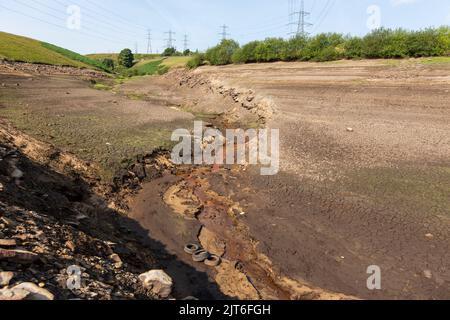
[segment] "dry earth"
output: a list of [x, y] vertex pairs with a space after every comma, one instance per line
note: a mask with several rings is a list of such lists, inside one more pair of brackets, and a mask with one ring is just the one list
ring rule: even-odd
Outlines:
[[[140, 222], [139, 234], [162, 244], [165, 250], [179, 258], [164, 264], [178, 284], [178, 296], [194, 294], [218, 298], [221, 294], [211, 285], [205, 295], [187, 288], [201, 288], [199, 273], [206, 273], [227, 296], [243, 298], [292, 298], [309, 299], [346, 298], [331, 292], [371, 299], [446, 299], [450, 298], [449, 244], [450, 236], [450, 174], [449, 157], [450, 129], [448, 100], [450, 87], [450, 66], [446, 64], [425, 64], [421, 61], [387, 62], [382, 61], [320, 63], [283, 63], [220, 67], [204, 67], [192, 72], [176, 71], [162, 77], [147, 77], [123, 83], [106, 80], [95, 91], [93, 82], [66, 76], [53, 76], [5, 72], [1, 76], [1, 115], [22, 130], [97, 165], [103, 178], [129, 184], [133, 194], [140, 190], [140, 182], [146, 182], [137, 196], [132, 198], [129, 216]], [[147, 169], [144, 155], [159, 147], [170, 147], [170, 134], [174, 128], [191, 128], [194, 118], [204, 119], [220, 127], [254, 127], [266, 125], [281, 130], [281, 172], [273, 177], [260, 177], [258, 168], [168, 168], [162, 176]], [[182, 252], [184, 243], [198, 241], [223, 256], [224, 264], [215, 271], [191, 262]], [[376, 264], [382, 269], [382, 291], [368, 291], [366, 268]], [[177, 214], [179, 203], [197, 208], [195, 220], [187, 220]], [[149, 243], [150, 250], [162, 250]]]
[[[245, 197], [247, 215], [245, 221], [252, 233], [260, 242], [260, 248], [287, 274], [294, 278], [306, 280], [320, 287], [365, 298], [403, 298], [448, 299], [450, 295], [449, 247], [450, 231], [450, 157], [450, 93], [450, 66], [443, 64], [432, 65], [417, 61], [388, 62], [384, 61], [362, 61], [320, 64], [304, 63], [277, 63], [269, 65], [254, 65], [200, 68], [196, 74], [241, 90], [252, 89], [262, 96], [272, 99], [278, 111], [267, 125], [281, 130], [281, 173], [274, 177], [258, 177], [256, 169], [250, 179], [240, 180], [240, 190], [252, 189]], [[366, 289], [366, 270], [369, 265], [379, 265], [382, 270], [382, 291], [371, 292]]]

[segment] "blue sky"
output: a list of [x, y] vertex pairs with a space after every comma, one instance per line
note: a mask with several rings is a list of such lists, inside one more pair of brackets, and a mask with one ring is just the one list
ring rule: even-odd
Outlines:
[[[147, 52], [147, 28], [152, 29], [152, 44], [153, 52], [161, 52], [165, 47], [167, 35], [163, 33], [173, 29], [175, 33], [176, 44], [179, 49], [183, 48], [183, 34], [189, 35], [190, 48], [203, 50], [217, 43], [220, 39], [221, 25], [225, 24], [229, 26], [230, 37], [242, 43], [271, 36], [287, 37], [289, 30], [289, 0], [192, 0], [188, 1], [172, 0], [0, 0], [0, 30], [46, 41], [82, 53], [105, 52], [116, 52], [125, 47], [129, 47], [134, 51], [137, 43], [139, 52]], [[305, 0], [305, 9], [312, 13], [308, 20], [314, 25], [307, 30], [312, 34], [329, 31], [362, 35], [370, 31], [366, 23], [371, 16], [368, 12], [368, 8], [374, 5], [379, 8], [381, 26], [417, 29], [450, 24], [450, 0]], [[71, 16], [66, 11], [71, 4], [79, 7], [81, 16], [81, 30], [72, 30], [67, 27], [67, 19]]]

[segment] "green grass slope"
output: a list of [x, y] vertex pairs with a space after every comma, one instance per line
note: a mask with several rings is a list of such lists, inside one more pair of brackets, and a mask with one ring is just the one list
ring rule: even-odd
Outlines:
[[78, 67], [79, 68], [92, 68], [101, 69], [107, 71], [103, 65], [99, 62], [76, 53], [53, 45], [36, 40], [3, 32], [0, 32], [0, 59], [12, 61], [34, 63], [54, 65]]

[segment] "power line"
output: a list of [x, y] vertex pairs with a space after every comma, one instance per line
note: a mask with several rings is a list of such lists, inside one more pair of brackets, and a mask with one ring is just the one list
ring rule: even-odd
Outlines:
[[[38, 21], [64, 30], [67, 31], [66, 27], [46, 20], [27, 14], [20, 11], [15, 10], [11, 8], [6, 7], [0, 4], [0, 8], [17, 14]], [[105, 38], [100, 36], [96, 36], [91, 34], [85, 33], [81, 31], [77, 31], [77, 33], [87, 36], [92, 38], [99, 39], [109, 42], [114, 42], [124, 44], [124, 42], [117, 41], [110, 39]]]
[[189, 43], [188, 35], [186, 33], [184, 36], [183, 43], [184, 47], [184, 51], [186, 51], [188, 49]]
[[[107, 21], [105, 22], [98, 18], [98, 17], [85, 12], [86, 11], [88, 11], [84, 8], [80, 7], [83, 11], [83, 20], [88, 20], [89, 18], [89, 22], [98, 26], [103, 29], [108, 29], [116, 34], [121, 34], [127, 37], [131, 37], [130, 36], [134, 37], [135, 36], [135, 32], [127, 32], [127, 31], [115, 26]], [[34, 2], [44, 7], [60, 14], [65, 12], [63, 12], [50, 6], [40, 2], [36, 0], [31, 0]], [[52, 0], [64, 7], [68, 7], [70, 5], [69, 4], [61, 2], [60, 0]], [[88, 19], [85, 18], [87, 17]]]
[[134, 27], [135, 28], [140, 28], [144, 30], [147, 30], [148, 27], [132, 22], [131, 23], [128, 19], [124, 18], [113, 11], [106, 8], [100, 5], [95, 2], [86, 0], [86, 2], [93, 6], [97, 7], [99, 9], [103, 12], [109, 12], [109, 14], [114, 16], [118, 19], [122, 20], [123, 22], [124, 23]]
[[153, 53], [152, 52], [152, 38], [151, 31], [152, 30], [148, 29], [147, 36], [147, 54]]
[[318, 17], [317, 22], [315, 26], [314, 31], [317, 31], [328, 16], [334, 6], [336, 2], [336, 0], [328, 0], [320, 15]]
[[229, 28], [228, 26], [224, 24], [225, 25], [221, 26], [222, 32], [220, 34], [222, 38], [222, 40], [226, 40], [227, 38], [227, 37], [231, 34], [227, 33], [227, 31]]
[[[296, 31], [294, 32], [290, 32], [291, 35], [300, 36], [307, 36], [306, 28], [312, 26], [312, 24], [308, 22], [307, 23], [307, 18], [310, 14], [310, 12], [305, 11], [305, 5], [304, 0], [300, 0], [300, 7], [298, 11], [293, 11], [296, 10], [296, 3], [293, 1], [290, 2], [290, 11], [291, 9], [290, 18], [290, 25], [296, 25]], [[298, 19], [295, 23], [293, 20], [293, 16], [294, 18], [296, 15]]]
[[170, 31], [164, 33], [168, 35], [168, 38], [164, 40], [167, 41], [167, 48], [175, 48], [174, 43], [177, 40], [173, 38], [176, 33], [171, 30], [168, 30]]

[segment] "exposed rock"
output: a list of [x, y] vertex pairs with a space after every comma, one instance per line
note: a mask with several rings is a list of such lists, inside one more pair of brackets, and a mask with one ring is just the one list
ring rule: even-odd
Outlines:
[[18, 244], [17, 243], [15, 239], [0, 239], [0, 247], [14, 247]]
[[119, 255], [114, 253], [115, 254], [112, 254], [109, 258], [113, 261], [116, 268], [121, 268], [123, 265], [123, 263]]
[[0, 272], [0, 286], [8, 286], [13, 277], [14, 277], [14, 273], [12, 272]]
[[11, 289], [12, 291], [19, 290], [23, 290], [29, 293], [26, 297], [26, 300], [54, 300], [54, 295], [47, 290], [40, 287], [32, 283], [27, 282], [19, 284]]
[[31, 264], [36, 261], [39, 257], [37, 254], [28, 251], [22, 250], [12, 250], [0, 249], [0, 260], [5, 260], [21, 264]]
[[21, 289], [14, 289], [16, 290], [10, 289], [3, 289], [1, 290], [0, 291], [0, 301], [18, 301], [23, 300], [30, 294], [28, 291]]
[[154, 294], [162, 298], [168, 298], [172, 292], [173, 282], [172, 278], [168, 275], [162, 270], [152, 270], [148, 272], [140, 275], [139, 278], [144, 288], [151, 291]]

